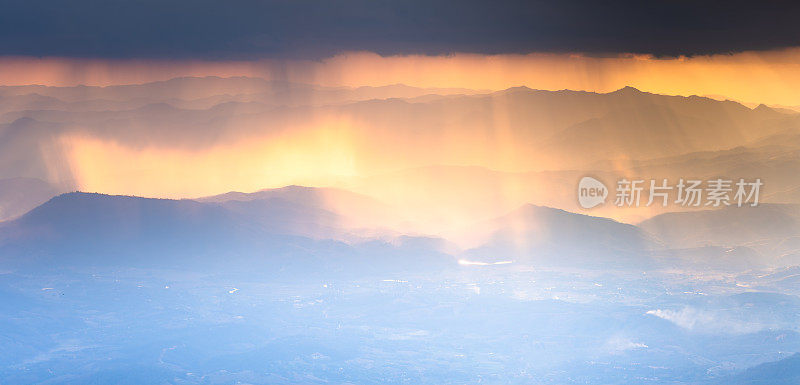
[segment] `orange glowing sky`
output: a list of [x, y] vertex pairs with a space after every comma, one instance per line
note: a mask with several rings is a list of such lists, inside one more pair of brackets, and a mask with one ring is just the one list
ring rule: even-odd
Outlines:
[[[629, 85], [649, 92], [674, 95], [719, 95], [744, 102], [800, 107], [800, 48], [788, 50], [674, 58], [628, 55], [604, 57], [565, 54], [412, 56], [383, 57], [370, 53], [350, 53], [318, 61], [280, 61], [270, 60], [247, 62], [104, 60], [10, 57], [0, 58], [0, 85], [42, 84], [59, 86], [133, 84], [188, 76], [247, 76], [331, 86], [375, 86], [397, 84], [438, 88], [453, 87], [486, 90], [498, 90], [521, 85], [544, 90], [564, 89], [609, 92]], [[84, 191], [182, 199], [232, 191], [250, 191], [293, 184], [312, 186], [339, 186], [389, 200], [401, 206], [413, 206], [435, 218], [447, 218], [456, 223], [463, 223], [456, 209], [440, 213], [430, 208], [454, 199], [448, 190], [434, 200], [429, 190], [419, 190], [415, 180], [390, 180], [370, 185], [368, 178], [410, 168], [435, 165], [481, 166], [501, 171], [522, 172], [550, 169], [548, 165], [537, 165], [527, 152], [515, 153], [517, 139], [503, 129], [507, 119], [502, 110], [494, 111], [493, 137], [465, 138], [462, 131], [452, 127], [437, 136], [430, 136], [432, 150], [403, 155], [384, 137], [345, 116], [322, 116], [305, 126], [272, 136], [239, 138], [204, 148], [192, 149], [160, 146], [128, 147], [124, 144], [81, 135], [58, 139], [78, 188]], [[485, 181], [486, 194], [467, 197], [460, 204], [487, 217], [527, 201], [533, 191], [544, 190], [535, 182], [497, 186]], [[550, 204], [571, 209], [571, 195], [559, 192]], [[402, 143], [401, 149], [415, 148], [414, 143]], [[465, 189], [481, 189], [465, 181]], [[625, 163], [614, 168], [624, 171]], [[491, 202], [484, 202], [486, 196], [493, 197]], [[370, 132], [366, 142], [363, 133]]]
[[619, 55], [608, 57], [591, 57], [578, 54], [479, 55], [471, 54], [455, 54], [448, 56], [399, 56], [383, 57], [370, 53], [353, 53], [340, 55], [320, 61], [242, 61], [108, 60], [12, 57], [0, 58], [0, 84], [9, 85], [34, 84], [57, 85], [101, 85], [141, 83], [181, 76], [250, 76], [335, 86], [374, 86], [400, 83], [419, 87], [456, 87], [498, 90], [521, 85], [544, 90], [568, 89], [607, 92], [629, 85], [649, 92], [679, 95], [720, 95], [739, 101], [791, 106], [800, 105], [800, 95], [796, 91], [800, 86], [800, 48], [783, 50], [675, 58], [657, 58], [639, 55]]

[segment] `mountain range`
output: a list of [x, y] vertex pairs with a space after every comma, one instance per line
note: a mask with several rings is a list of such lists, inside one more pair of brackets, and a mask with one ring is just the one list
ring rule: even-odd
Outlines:
[[215, 269], [236, 271], [259, 267], [275, 274], [299, 273], [311, 265], [320, 269], [315, 271], [347, 275], [347, 267], [361, 266], [360, 272], [379, 271], [399, 272], [417, 269], [436, 269], [454, 263], [438, 249], [447, 246], [443, 241], [429, 238], [400, 236], [388, 241], [372, 239], [350, 244], [331, 239], [330, 232], [345, 232], [344, 228], [337, 227], [336, 214], [323, 209], [275, 198], [263, 200], [216, 202], [205, 203], [191, 200], [153, 199], [77, 192], [59, 195], [15, 220], [0, 224], [0, 246], [4, 266], [20, 268], [99, 266], [178, 268], [204, 271]]
[[[684, 264], [698, 260], [737, 261], [736, 266], [799, 264], [797, 210], [800, 199], [800, 114], [761, 105], [751, 108], [736, 102], [693, 96], [658, 95], [627, 87], [613, 92], [549, 91], [518, 87], [498, 91], [422, 88], [399, 85], [355, 88], [318, 86], [244, 78], [177, 78], [148, 84], [102, 87], [66, 87], [26, 86], [0, 87], [0, 217], [5, 248], [33, 248], [45, 253], [78, 245], [68, 243], [69, 237], [95, 239], [96, 251], [113, 243], [102, 239], [125, 239], [133, 246], [169, 247], [188, 255], [221, 245], [244, 254], [279, 249], [276, 244], [300, 245], [291, 250], [315, 250], [323, 244], [347, 249], [376, 244], [391, 248], [409, 242], [430, 252], [483, 261], [513, 260], [539, 264], [557, 255], [572, 256], [586, 263], [586, 256], [602, 250], [600, 261], [642, 261]], [[148, 153], [166, 152], [168, 160], [140, 166], [128, 159], [129, 166], [159, 177], [160, 165], [199, 163], [190, 188], [241, 173], [248, 186], [274, 174], [294, 174], [273, 160], [287, 159], [301, 163], [315, 183], [243, 193], [234, 192], [185, 200], [164, 200], [64, 192], [82, 189], [88, 175], [95, 181], [136, 179], [121, 173], [91, 175], [97, 166], [109, 165], [115, 173], [115, 159], [76, 157], [69, 138], [99, 141], [100, 145]], [[679, 178], [761, 178], [764, 182], [760, 207], [697, 211], [678, 206], [621, 208], [609, 202], [587, 212], [575, 200], [576, 181], [589, 174], [611, 187], [621, 178], [668, 179], [674, 184]], [[264, 173], [253, 176], [230, 168], [209, 169], [201, 156], [242, 140], [281, 144], [259, 149], [229, 167], [254, 167]], [[310, 142], [342, 151], [351, 175], [327, 174], [328, 155], [294, 144]], [[142, 218], [141, 227], [129, 228], [123, 223], [125, 217]], [[32, 239], [48, 234], [50, 243], [37, 244]], [[164, 181], [183, 173], [163, 174]]]
[[[685, 97], [652, 94], [628, 87], [606, 94], [570, 90], [548, 91], [519, 87], [494, 92], [460, 89], [427, 89], [398, 85], [382, 87], [341, 88], [266, 81], [261, 78], [182, 78], [146, 84], [105, 87], [60, 87], [28, 86], [0, 87], [0, 99], [5, 110], [0, 117], [3, 159], [0, 177], [34, 177], [53, 183], [75, 180], [82, 165], [65, 153], [63, 138], [89, 138], [135, 150], [149, 149], [202, 151], [246, 139], [254, 143], [284, 140], [286, 135], [307, 140], [326, 140], [325, 135], [335, 135], [345, 145], [360, 176], [385, 175], [404, 170], [442, 165], [474, 166], [502, 172], [578, 172], [625, 173], [667, 168], [673, 176], [686, 161], [703, 153], [704, 171], [711, 174], [727, 173], [738, 158], [730, 150], [745, 146], [747, 158], [770, 163], [776, 155], [796, 161], [797, 140], [792, 140], [800, 127], [800, 115], [761, 106], [752, 109], [738, 103], [695, 96]], [[731, 160], [717, 159], [728, 153], [735, 156]], [[75, 102], [94, 105], [76, 107]], [[773, 170], [792, 179], [781, 169]]]
[[395, 211], [369, 197], [340, 190], [291, 186], [248, 194], [235, 192], [194, 200], [154, 199], [75, 192], [59, 195], [18, 218], [0, 223], [0, 248], [5, 266], [77, 265], [196, 266], [201, 269], [252, 264], [283, 270], [307, 260], [334, 270], [367, 263], [378, 271], [455, 267], [457, 259], [486, 264], [502, 262], [522, 266], [568, 266], [580, 268], [693, 268], [736, 269], [798, 265], [797, 241], [800, 237], [797, 207], [774, 205], [662, 214], [636, 225], [540, 206], [526, 205], [494, 219], [478, 222], [442, 236], [404, 233], [398, 228], [376, 228], [363, 221], [359, 212], [376, 212], [373, 225], [393, 216]]

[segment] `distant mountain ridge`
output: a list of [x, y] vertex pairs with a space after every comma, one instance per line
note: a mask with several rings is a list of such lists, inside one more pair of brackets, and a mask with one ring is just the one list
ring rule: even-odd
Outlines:
[[[200, 202], [214, 202], [234, 210], [259, 210], [270, 206], [270, 202], [281, 201], [321, 213], [316, 219], [327, 218], [328, 237], [339, 239], [356, 239], [362, 236], [389, 238], [398, 235], [405, 220], [394, 208], [369, 196], [338, 188], [310, 187], [291, 185], [285, 187], [261, 190], [250, 193], [232, 191], [227, 193], [195, 199]], [[319, 236], [319, 234], [304, 234], [310, 236]], [[302, 227], [296, 230], [303, 233]]]
[[[39, 259], [57, 264], [91, 264], [112, 262], [117, 258], [123, 261], [133, 258], [137, 263], [166, 264], [200, 262], [207, 263], [216, 256], [224, 258], [266, 259], [287, 262], [297, 259], [326, 258], [333, 264], [336, 260], [371, 255], [379, 266], [384, 254], [421, 266], [442, 266], [442, 252], [449, 249], [445, 241], [432, 238], [401, 236], [395, 237], [391, 245], [379, 239], [368, 239], [350, 244], [336, 242], [338, 231], [347, 231], [339, 227], [338, 214], [304, 203], [302, 199], [291, 201], [275, 196], [263, 198], [264, 194], [286, 194], [289, 190], [313, 195], [327, 192], [293, 186], [287, 189], [266, 190], [259, 199], [210, 202], [143, 198], [84, 193], [71, 193], [59, 195], [16, 220], [0, 225], [0, 251], [4, 252], [6, 262], [20, 258], [17, 262], [33, 262]], [[596, 218], [543, 207], [527, 206], [512, 214], [495, 222], [496, 230], [489, 244], [480, 251], [515, 245], [508, 237], [510, 222], [522, 222], [524, 237], [529, 237], [534, 248], [518, 250], [515, 259], [526, 253], [548, 251], [554, 253], [574, 251], [588, 252], [601, 246], [611, 252], [635, 252], [648, 247], [650, 241], [634, 227], [602, 218]], [[614, 263], [615, 254], [600, 263]], [[52, 261], [54, 255], [73, 260]]]
[[7, 266], [92, 266], [165, 267], [207, 270], [258, 266], [274, 272], [299, 271], [311, 264], [324, 271], [347, 273], [348, 265], [363, 265], [364, 271], [406, 270], [420, 268], [435, 270], [455, 261], [438, 250], [446, 245], [436, 239], [413, 237], [399, 237], [391, 243], [376, 238], [350, 244], [335, 240], [328, 231], [338, 231], [335, 214], [313, 207], [276, 198], [246, 202], [234, 201], [232, 206], [220, 203], [132, 197], [75, 192], [59, 195], [15, 220], [0, 224], [0, 262]]
[[0, 221], [16, 218], [57, 195], [64, 192], [68, 188], [60, 186], [57, 186], [35, 178], [19, 178], [0, 179]]
[[[76, 192], [59, 195], [14, 220], [0, 223], [0, 251], [6, 264], [40, 263], [90, 264], [131, 261], [147, 264], [209, 263], [226, 259], [288, 262], [313, 258], [325, 258], [331, 263], [372, 256], [380, 267], [380, 255], [389, 255], [394, 264], [407, 258], [415, 266], [438, 265], [461, 258], [486, 263], [509, 261], [523, 265], [546, 266], [641, 268], [680, 267], [725, 269], [791, 265], [800, 262], [800, 209], [794, 205], [773, 205], [663, 214], [635, 226], [610, 219], [528, 204], [503, 216], [475, 223], [441, 237], [405, 233], [398, 229], [379, 228], [382, 212], [371, 223], [354, 221], [361, 211], [369, 212], [387, 207], [369, 198], [343, 190], [289, 186], [249, 194], [229, 193], [197, 200], [170, 200]], [[448, 240], [459, 238], [471, 239], [473, 246], [463, 251]], [[53, 262], [55, 255], [66, 260]]]
[[[715, 151], [733, 148], [779, 133], [800, 129], [800, 116], [784, 114], [767, 107], [751, 109], [734, 102], [699, 97], [665, 96], [640, 91], [629, 87], [605, 94], [579, 91], [545, 91], [519, 87], [488, 93], [459, 89], [424, 89], [401, 85], [356, 88], [326, 87], [244, 78], [183, 78], [146, 84], [103, 87], [58, 87], [28, 86], [0, 87], [0, 133], [30, 127], [27, 140], [44, 144], [61, 135], [78, 134], [136, 148], [151, 146], [158, 148], [190, 147], [199, 150], [221, 142], [244, 139], [267, 140], [286, 130], [308, 130], [337, 121], [353, 139], [355, 156], [361, 164], [370, 165], [369, 174], [439, 164], [468, 164], [507, 171], [526, 163], [530, 170], [585, 168], [604, 160], [640, 160], [674, 156], [699, 151]], [[13, 151], [17, 144], [11, 139], [0, 150], [35, 164], [36, 151]], [[14, 177], [13, 170], [0, 170], [0, 177]], [[442, 152], [433, 143], [449, 143]], [[401, 156], [413, 151], [414, 157]], [[46, 180], [46, 175], [31, 175]]]
[[780, 204], [761, 204], [756, 207], [747, 206], [743, 207], [729, 206], [724, 208], [670, 213], [662, 214], [642, 222], [639, 225], [678, 247], [695, 247], [707, 244], [714, 244], [724, 246], [751, 244], [771, 238], [781, 238], [800, 234], [800, 205]]
[[679, 212], [662, 214], [637, 224], [642, 228], [655, 235], [674, 248], [691, 248], [713, 246], [731, 248], [743, 246], [756, 251], [761, 262], [771, 265], [788, 266], [800, 263], [800, 205], [792, 204], [762, 204], [756, 207], [728, 207], [719, 209]]
[[137, 99], [174, 100], [194, 100], [218, 96], [255, 95], [262, 100], [266, 97], [274, 98], [281, 97], [285, 99], [284, 103], [292, 104], [291, 101], [314, 96], [329, 102], [394, 97], [406, 98], [434, 94], [467, 94], [481, 92], [464, 88], [428, 88], [416, 87], [399, 84], [380, 86], [347, 87], [343, 86], [334, 87], [295, 82], [268, 80], [263, 78], [238, 76], [232, 77], [206, 76], [208, 77], [180, 77], [167, 80], [135, 84], [103, 86], [50, 86], [38, 85], [0, 86], [0, 98], [30, 95], [37, 95], [69, 103], [91, 100], [119, 101]]
[[729, 376], [722, 380], [714, 383], [721, 385], [764, 385], [768, 384], [773, 385], [793, 385], [800, 382], [800, 353], [796, 353], [788, 357], [778, 361], [765, 363], [749, 368], [738, 374]]
[[663, 247], [658, 240], [635, 226], [617, 222], [611, 219], [568, 212], [563, 210], [528, 204], [504, 216], [474, 226], [477, 230], [488, 232], [488, 239], [483, 245], [467, 251], [467, 255], [483, 259], [511, 259], [541, 265], [570, 265], [574, 267], [617, 266], [642, 266], [650, 264], [649, 256], [652, 249]]

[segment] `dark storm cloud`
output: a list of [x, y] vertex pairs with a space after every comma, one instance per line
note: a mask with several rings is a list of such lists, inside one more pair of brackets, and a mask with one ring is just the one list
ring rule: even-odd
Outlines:
[[343, 51], [368, 50], [383, 54], [443, 54], [455, 52], [487, 53], [576, 52], [599, 54], [625, 52], [650, 53], [662, 56], [703, 54], [777, 48], [800, 45], [800, 5], [783, 5], [779, 3], [683, 1], [653, 2], [554, 1], [394, 0], [283, 0], [273, 1], [238, 0], [224, 1], [194, 0], [121, 1], [114, 0], [0, 0], [0, 54], [16, 55], [99, 57], [198, 58], [323, 57]]

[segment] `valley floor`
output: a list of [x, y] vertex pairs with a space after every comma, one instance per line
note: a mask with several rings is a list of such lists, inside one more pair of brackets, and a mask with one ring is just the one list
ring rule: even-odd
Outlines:
[[[464, 266], [436, 276], [392, 276], [347, 280], [293, 277], [269, 278], [260, 273], [202, 274], [166, 270], [100, 269], [0, 273], [0, 376], [5, 384], [61, 383], [284, 384], [374, 384], [381, 383], [434, 384], [502, 384], [747, 383], [747, 370], [758, 370], [759, 364], [787, 359], [800, 348], [800, 301], [790, 270], [736, 275], [683, 272], [546, 271], [509, 266]], [[796, 370], [775, 372], [786, 380], [797, 379]]]

